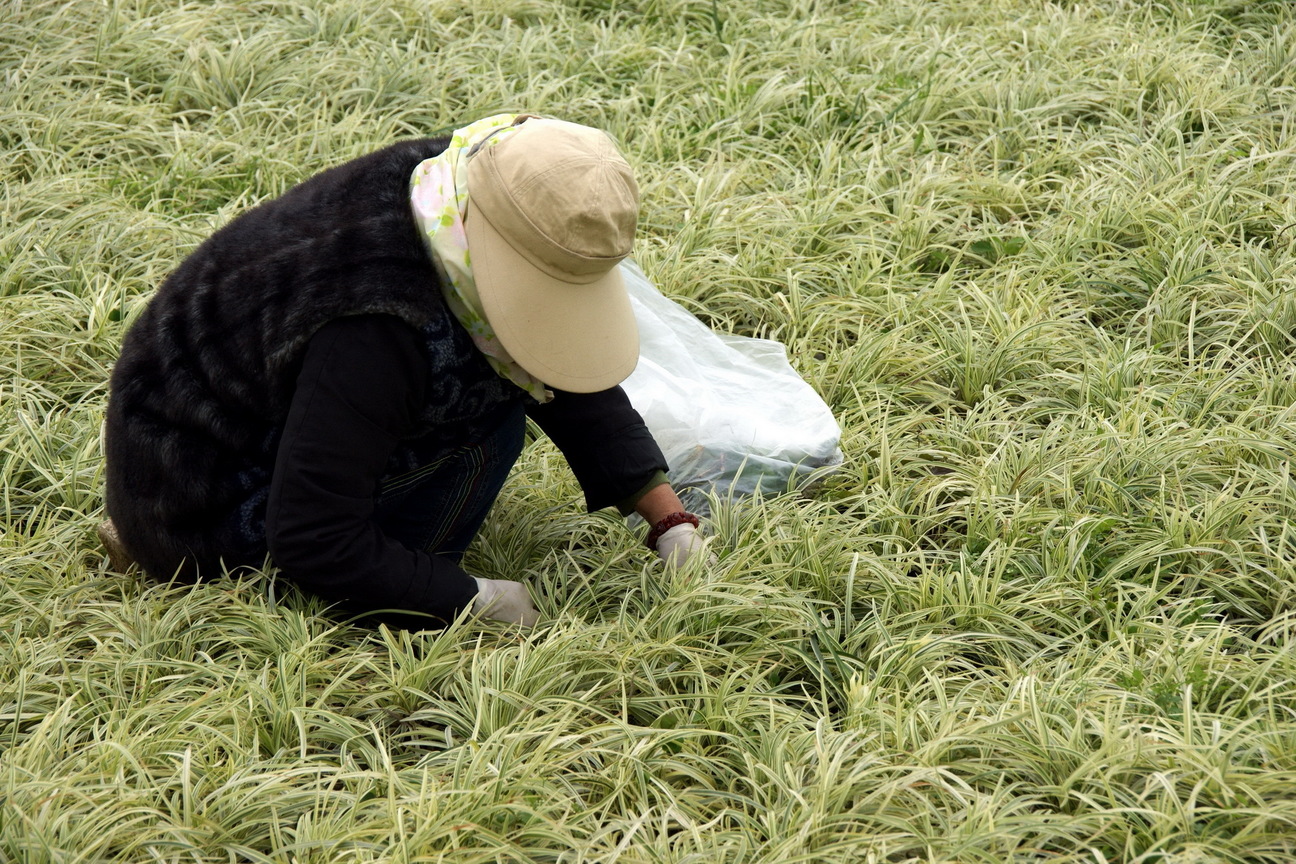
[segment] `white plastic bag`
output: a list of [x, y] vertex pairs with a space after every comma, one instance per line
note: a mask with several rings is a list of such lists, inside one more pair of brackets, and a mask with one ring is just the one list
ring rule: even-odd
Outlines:
[[659, 293], [634, 261], [628, 258], [620, 264], [639, 329], [641, 347], [638, 367], [622, 385], [667, 458], [672, 485], [693, 512], [706, 511], [704, 493], [713, 491], [722, 497], [787, 492], [815, 473], [841, 463], [840, 428], [823, 400], [791, 367], [781, 342], [715, 333], [677, 303]]

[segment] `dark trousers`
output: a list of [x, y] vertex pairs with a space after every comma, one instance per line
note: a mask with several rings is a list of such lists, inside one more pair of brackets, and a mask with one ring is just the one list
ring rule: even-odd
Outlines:
[[384, 531], [407, 547], [450, 557], [457, 562], [483, 523], [524, 445], [525, 413], [520, 401], [494, 432], [479, 441], [462, 446], [448, 454], [400, 475], [382, 479], [376, 519]]

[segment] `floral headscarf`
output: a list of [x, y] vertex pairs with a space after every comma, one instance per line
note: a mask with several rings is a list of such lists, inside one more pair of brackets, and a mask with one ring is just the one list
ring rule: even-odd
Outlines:
[[517, 129], [521, 123], [535, 115], [498, 114], [477, 121], [454, 132], [449, 146], [441, 154], [423, 161], [415, 168], [410, 181], [411, 202], [413, 213], [425, 242], [443, 276], [442, 289], [449, 308], [497, 373], [528, 392], [538, 402], [548, 402], [554, 395], [542, 383], [516, 363], [499, 341], [484, 313], [473, 276], [464, 222], [470, 191], [468, 187], [468, 158], [480, 148], [492, 146]]

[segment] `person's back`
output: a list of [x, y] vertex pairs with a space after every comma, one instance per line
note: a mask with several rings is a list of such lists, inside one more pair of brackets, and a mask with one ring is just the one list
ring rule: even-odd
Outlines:
[[276, 441], [292, 397], [296, 365], [308, 340], [321, 326], [338, 317], [374, 311], [395, 314], [417, 328], [442, 310], [439, 293], [428, 289], [438, 278], [407, 209], [409, 174], [415, 165], [445, 148], [445, 139], [423, 139], [396, 144], [316, 175], [277, 198], [244, 213], [206, 240], [168, 277], [128, 333], [112, 377], [106, 424], [107, 508], [127, 551], [155, 578], [190, 578], [214, 566], [260, 565], [265, 549], [241, 539], [250, 533], [242, 522], [264, 518], [264, 493], [274, 461]]

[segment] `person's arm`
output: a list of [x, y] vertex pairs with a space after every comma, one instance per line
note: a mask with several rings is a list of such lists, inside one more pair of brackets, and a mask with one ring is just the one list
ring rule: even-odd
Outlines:
[[359, 611], [400, 610], [431, 615], [440, 621], [426, 620], [429, 626], [448, 622], [472, 602], [479, 589], [473, 578], [449, 559], [409, 549], [384, 534], [374, 519], [380, 479], [398, 442], [413, 426], [423, 401], [429, 371], [416, 331], [393, 316], [368, 315], [338, 319], [318, 331], [307, 347], [276, 460], [267, 513], [267, 540], [272, 559], [289, 580], [330, 600], [339, 601]]
[[682, 565], [692, 553], [702, 548], [702, 540], [696, 530], [698, 519], [687, 512], [667, 480], [665, 456], [620, 386], [585, 395], [555, 390], [555, 398], [549, 403], [528, 406], [528, 413], [562, 451], [583, 489], [589, 511], [615, 505], [624, 514], [637, 511], [649, 525], [650, 546], [670, 565]]
[[666, 460], [656, 442], [620, 386], [593, 393], [555, 392], [554, 399], [545, 404], [527, 404], [527, 413], [561, 450], [585, 494], [587, 508], [590, 512], [617, 505], [624, 515], [634, 511], [638, 501], [666, 482]]
[[635, 510], [651, 527], [666, 518], [676, 513], [686, 511], [684, 506], [669, 483], [663, 483], [654, 486], [638, 499], [634, 504]]

